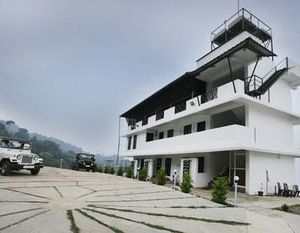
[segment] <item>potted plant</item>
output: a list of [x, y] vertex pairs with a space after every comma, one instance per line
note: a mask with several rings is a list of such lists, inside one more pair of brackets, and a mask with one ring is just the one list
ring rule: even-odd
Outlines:
[[258, 196], [263, 196], [263, 192], [264, 194], [263, 189], [263, 183], [261, 183], [260, 190], [259, 192], [258, 190]]

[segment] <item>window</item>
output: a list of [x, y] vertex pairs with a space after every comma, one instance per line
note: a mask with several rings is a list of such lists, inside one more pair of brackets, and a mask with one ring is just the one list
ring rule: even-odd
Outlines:
[[204, 131], [206, 128], [206, 122], [204, 121], [200, 122], [198, 122], [197, 125], [197, 132]]
[[171, 158], [166, 158], [165, 161], [165, 171], [167, 176], [170, 176], [171, 174]]
[[184, 101], [177, 103], [175, 106], [175, 114], [182, 111], [186, 110], [186, 101]]
[[137, 135], [134, 135], [133, 138], [133, 145], [132, 149], [136, 149], [137, 139]]
[[167, 131], [167, 137], [169, 138], [174, 136], [174, 129], [171, 129]]
[[192, 125], [191, 124], [189, 125], [184, 126], [184, 129], [183, 134], [190, 134], [192, 131]]
[[163, 132], [159, 132], [159, 139], [163, 139], [164, 137], [164, 132], [162, 131]]
[[127, 149], [130, 150], [131, 149], [131, 145], [132, 137], [130, 137], [132, 136], [128, 137], [128, 145]]
[[204, 157], [199, 157], [198, 160], [198, 173], [204, 173]]
[[156, 116], [156, 120], [159, 120], [164, 118], [164, 110], [159, 110], [158, 112], [157, 110]]
[[144, 117], [142, 121], [142, 126], [149, 124], [148, 123], [148, 117]]
[[146, 142], [153, 141], [154, 139], [154, 134], [152, 133], [147, 133], [146, 136]]
[[140, 169], [142, 170], [144, 167], [144, 159], [141, 159], [140, 162]]
[[183, 163], [183, 175], [185, 172], [190, 173], [190, 168], [191, 160], [184, 160]]

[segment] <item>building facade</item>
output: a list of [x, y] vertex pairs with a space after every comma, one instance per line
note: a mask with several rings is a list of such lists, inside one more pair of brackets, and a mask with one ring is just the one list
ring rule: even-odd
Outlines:
[[275, 183], [280, 182], [285, 182], [291, 185], [295, 183], [295, 158], [300, 156], [300, 152], [294, 146], [293, 126], [300, 123], [300, 116], [292, 111], [291, 93], [300, 83], [300, 67], [288, 58], [284, 58], [281, 62], [274, 62], [276, 55], [273, 50], [272, 29], [265, 23], [245, 9], [242, 9], [211, 33], [211, 51], [198, 60], [196, 69], [186, 73], [121, 115], [127, 120], [128, 132], [122, 137], [126, 140], [121, 155], [134, 158], [134, 175], [145, 166], [148, 170], [148, 178], [154, 177], [159, 168], [163, 167], [168, 177], [172, 180], [174, 171], [178, 171], [178, 181], [180, 182], [185, 171], [190, 172], [194, 187], [206, 187], [216, 177], [220, 175], [227, 176], [231, 184], [234, 176], [239, 176], [239, 188], [250, 194], [254, 194], [262, 189], [267, 193], [275, 192]]

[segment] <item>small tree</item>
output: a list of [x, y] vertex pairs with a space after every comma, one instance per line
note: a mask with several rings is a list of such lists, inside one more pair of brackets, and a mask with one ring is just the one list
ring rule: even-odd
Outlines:
[[115, 168], [114, 167], [110, 167], [109, 172], [109, 174], [115, 174]]
[[122, 166], [121, 165], [118, 169], [117, 174], [119, 176], [123, 176], [124, 170]]
[[184, 172], [183, 179], [180, 187], [182, 192], [186, 193], [190, 193], [191, 191], [192, 186], [191, 181], [191, 177], [189, 173], [190, 172]]
[[144, 166], [144, 168], [140, 170], [138, 179], [141, 181], [146, 181], [147, 175], [148, 172], [146, 168]]
[[166, 183], [166, 174], [164, 169], [162, 168], [160, 168], [157, 172], [156, 177], [157, 175], [156, 184], [161, 185], [165, 185]]
[[101, 165], [97, 165], [97, 172], [101, 172], [99, 173], [103, 172], [102, 167]]
[[104, 171], [104, 173], [109, 173], [110, 167], [107, 165], [106, 164]]
[[133, 176], [133, 171], [131, 167], [132, 166], [128, 166], [126, 170], [126, 177], [128, 178], [132, 178]]
[[228, 181], [226, 177], [218, 177], [213, 181], [212, 185], [212, 189], [211, 193], [212, 197], [212, 201], [222, 204], [226, 204], [226, 202], [228, 191]]

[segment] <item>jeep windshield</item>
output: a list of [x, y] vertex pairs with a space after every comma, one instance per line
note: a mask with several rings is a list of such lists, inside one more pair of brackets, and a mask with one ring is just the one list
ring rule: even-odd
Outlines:
[[94, 159], [94, 155], [86, 154], [79, 154], [79, 157], [82, 159], [89, 160]]
[[25, 150], [30, 150], [31, 148], [31, 146], [29, 142], [20, 141], [16, 140], [3, 139], [2, 141], [1, 139], [1, 147], [4, 148], [14, 149]]

